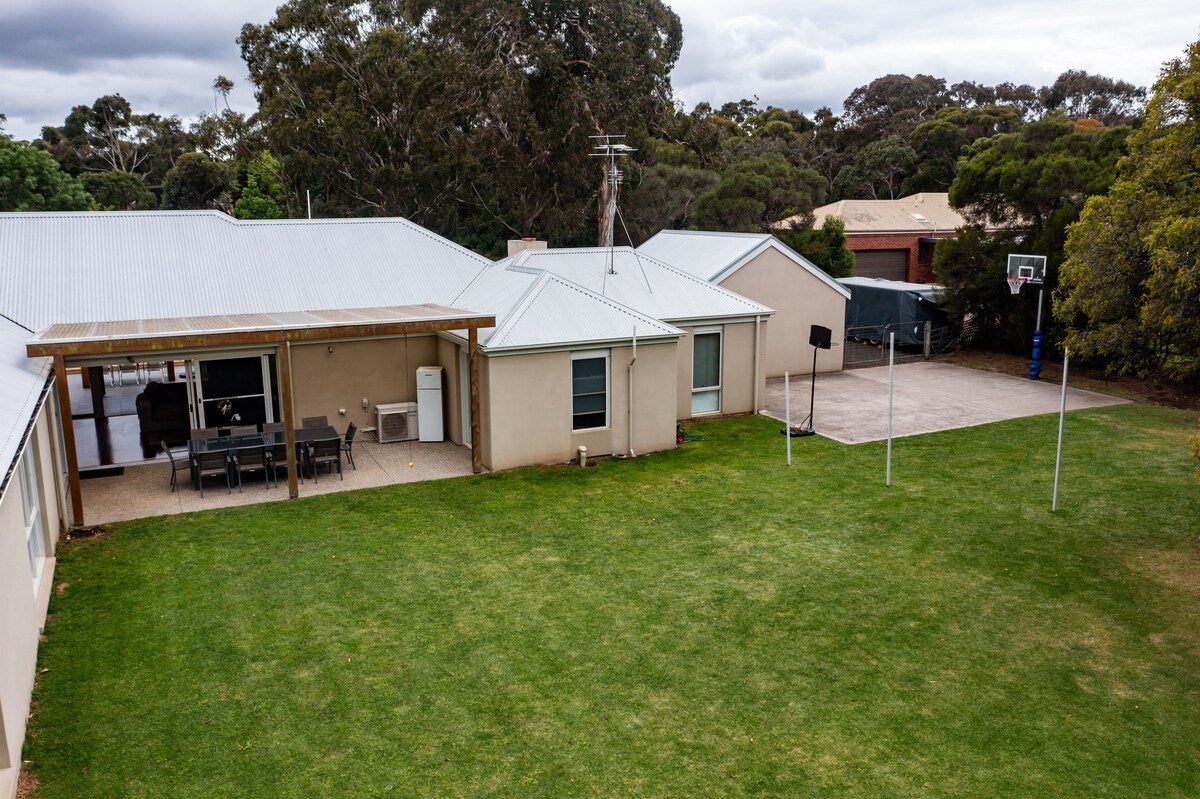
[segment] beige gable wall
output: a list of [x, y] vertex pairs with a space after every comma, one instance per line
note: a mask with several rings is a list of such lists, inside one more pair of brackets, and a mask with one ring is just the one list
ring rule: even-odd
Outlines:
[[771, 335], [764, 352], [765, 376], [780, 377], [786, 370], [792, 374], [807, 374], [811, 372], [813, 351], [808, 342], [811, 324], [818, 324], [832, 329], [833, 349], [819, 351], [817, 361], [817, 372], [839, 371], [842, 367], [843, 354], [841, 348], [845, 324], [845, 298], [820, 280], [774, 248], [768, 248], [724, 280], [718, 285], [776, 310], [770, 321]]
[[[755, 340], [755, 325], [753, 321], [698, 327], [681, 327], [687, 335], [679, 340], [677, 366], [679, 378], [677, 394], [677, 419], [692, 419], [691, 405], [692, 395], [692, 334], [697, 329], [719, 328], [722, 332], [721, 393], [721, 408], [719, 412], [698, 417], [753, 413], [757, 410], [754, 406]], [[764, 317], [759, 330], [759, 346], [764, 352], [769, 343], [768, 327], [773, 328], [773, 321], [768, 323]], [[760, 368], [758, 397], [761, 404], [765, 386], [765, 374]]]
[[[579, 445], [588, 447], [589, 457], [627, 452], [629, 444], [629, 394], [628, 369], [632, 353], [631, 347], [613, 347], [609, 351], [609, 424], [606, 428], [576, 433], [571, 430], [571, 352], [557, 352], [485, 358], [488, 394], [484, 412], [488, 421], [483, 434], [484, 464], [495, 471], [536, 463], [561, 463], [575, 459]], [[671, 398], [675, 396], [676, 374], [676, 343], [639, 344], [634, 369], [634, 452], [640, 454], [674, 447], [675, 411]]]

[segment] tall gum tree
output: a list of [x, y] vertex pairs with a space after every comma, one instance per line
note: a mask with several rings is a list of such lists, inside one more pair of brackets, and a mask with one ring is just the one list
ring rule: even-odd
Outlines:
[[535, 234], [577, 244], [608, 199], [599, 160], [589, 158], [589, 135], [623, 133], [633, 144], [672, 112], [669, 76], [683, 40], [679, 18], [659, 0], [617, 0], [603, 4], [557, 0], [482, 2], [478, 0], [361, 3], [344, 0], [290, 0], [267, 25], [245, 25], [239, 40], [256, 92], [268, 145], [277, 154], [297, 193], [312, 188], [320, 211], [333, 215], [366, 214], [401, 215], [485, 250], [498, 238]]

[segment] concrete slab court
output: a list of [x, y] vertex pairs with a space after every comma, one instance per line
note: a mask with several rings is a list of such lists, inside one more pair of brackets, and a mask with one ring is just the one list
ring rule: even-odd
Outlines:
[[[941, 363], [922, 362], [896, 365], [893, 410], [893, 436], [908, 436], [1054, 412], [1059, 410], [1061, 384], [987, 372]], [[816, 375], [815, 426], [816, 433], [846, 444], [883, 440], [887, 438], [888, 370], [887, 366]], [[1067, 410], [1123, 404], [1129, 400], [1071, 387], [1068, 374]], [[792, 423], [797, 424], [809, 414], [810, 378], [805, 374], [791, 381]], [[766, 394], [767, 415], [780, 420], [784, 418], [784, 380], [769, 379]]]

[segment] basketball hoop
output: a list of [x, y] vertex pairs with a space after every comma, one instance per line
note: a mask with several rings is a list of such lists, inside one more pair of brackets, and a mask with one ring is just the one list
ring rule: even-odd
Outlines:
[[1027, 279], [1023, 277], [1014, 277], [1010, 276], [1005, 279], [1010, 289], [1011, 293], [1015, 295], [1019, 293], [1023, 283], [1025, 283]]

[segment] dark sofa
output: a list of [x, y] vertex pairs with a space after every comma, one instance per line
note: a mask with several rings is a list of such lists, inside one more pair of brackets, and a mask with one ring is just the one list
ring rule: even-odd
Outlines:
[[188, 416], [187, 397], [187, 385], [182, 382], [171, 382], [165, 383], [149, 382], [144, 391], [136, 397], [136, 408], [142, 433], [165, 431], [185, 430], [190, 427]]

